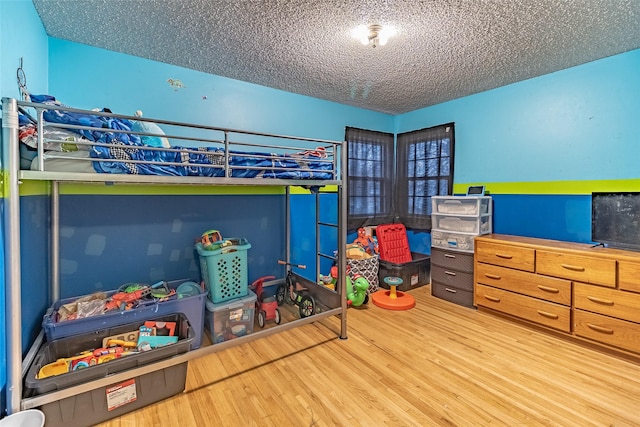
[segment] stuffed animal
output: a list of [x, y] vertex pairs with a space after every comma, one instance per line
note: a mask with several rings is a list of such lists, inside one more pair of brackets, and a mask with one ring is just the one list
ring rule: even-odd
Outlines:
[[377, 243], [370, 235], [366, 234], [366, 229], [362, 227], [358, 229], [358, 235], [356, 239], [355, 239], [353, 243], [358, 245], [364, 249], [368, 255], [378, 254], [379, 250]]

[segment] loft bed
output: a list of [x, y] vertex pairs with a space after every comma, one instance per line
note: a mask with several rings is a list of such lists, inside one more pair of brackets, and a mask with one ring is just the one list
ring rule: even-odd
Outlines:
[[[247, 184], [237, 179], [269, 179], [297, 181], [302, 186], [326, 185], [338, 180], [338, 151], [340, 143], [333, 141], [261, 133], [143, 118], [140, 111], [134, 116], [113, 114], [105, 108], [100, 111], [87, 111], [64, 106], [53, 97], [46, 95], [30, 95], [41, 102], [20, 102], [18, 108], [20, 152], [22, 170], [21, 175], [28, 179], [49, 179], [50, 174], [65, 180], [153, 183], [159, 180], [171, 183], [213, 183], [209, 178], [223, 178], [217, 184], [233, 185]], [[36, 109], [34, 117], [26, 112], [26, 108]], [[92, 175], [108, 174], [110, 178]], [[168, 135], [159, 125], [169, 129]], [[279, 185], [292, 183], [280, 182]]]
[[[290, 186], [301, 186], [316, 193], [316, 271], [320, 271], [320, 259], [334, 260], [340, 272], [347, 271], [344, 255], [334, 257], [320, 253], [319, 228], [327, 226], [336, 230], [338, 247], [346, 246], [346, 157], [342, 153], [342, 142], [319, 139], [272, 134], [145, 118], [138, 113], [134, 116], [114, 114], [107, 110], [93, 111], [67, 107], [47, 95], [31, 97], [30, 101], [2, 98], [3, 128], [3, 165], [5, 176], [5, 264], [7, 327], [7, 411], [11, 413], [40, 406], [174, 365], [288, 329], [336, 315], [341, 317], [340, 338], [346, 339], [346, 305], [344, 275], [340, 273], [337, 291], [332, 291], [290, 270]], [[145, 185], [277, 186], [285, 188], [286, 204], [286, 256], [287, 272], [309, 289], [324, 309], [315, 314], [224, 342], [199, 348], [173, 357], [82, 384], [33, 397], [23, 397], [23, 378], [44, 339], [42, 331], [26, 355], [22, 357], [21, 327], [20, 184], [27, 180], [49, 182], [51, 199], [50, 240], [51, 257], [50, 280], [52, 303], [59, 299], [59, 187], [60, 183], [140, 184]], [[318, 190], [324, 186], [335, 186], [337, 190], [337, 224], [320, 222]]]

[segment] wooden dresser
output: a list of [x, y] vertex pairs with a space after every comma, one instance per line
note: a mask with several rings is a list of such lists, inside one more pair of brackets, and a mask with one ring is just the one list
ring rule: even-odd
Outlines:
[[640, 253], [584, 244], [508, 235], [492, 234], [476, 237], [474, 257], [474, 304], [480, 308], [486, 308], [578, 337], [599, 345], [640, 355]]

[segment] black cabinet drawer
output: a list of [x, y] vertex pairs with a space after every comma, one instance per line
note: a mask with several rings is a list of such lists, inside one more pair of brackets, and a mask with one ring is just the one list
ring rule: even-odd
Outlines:
[[474, 264], [474, 253], [464, 253], [432, 247], [431, 252], [431, 265], [437, 265], [464, 272], [472, 273]]
[[474, 308], [473, 301], [473, 291], [468, 291], [459, 289], [439, 283], [435, 281], [432, 281], [431, 288], [432, 295], [438, 298], [440, 298], [456, 304], [470, 308]]
[[464, 272], [455, 270], [455, 269], [444, 267], [437, 265], [432, 265], [431, 270], [431, 276], [432, 282], [437, 282], [447, 286], [455, 287], [459, 289], [473, 292], [474, 288], [474, 278], [472, 272]]

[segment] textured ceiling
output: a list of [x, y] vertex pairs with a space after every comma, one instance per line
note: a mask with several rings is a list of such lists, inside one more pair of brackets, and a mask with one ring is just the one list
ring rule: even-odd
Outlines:
[[[236, 0], [32, 0], [50, 36], [287, 91], [391, 114], [403, 113], [635, 49], [640, 48], [640, 0]], [[363, 46], [350, 37], [350, 30], [358, 24], [391, 24], [399, 33], [385, 46]]]

